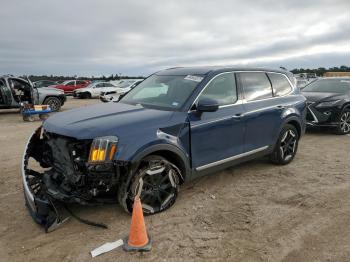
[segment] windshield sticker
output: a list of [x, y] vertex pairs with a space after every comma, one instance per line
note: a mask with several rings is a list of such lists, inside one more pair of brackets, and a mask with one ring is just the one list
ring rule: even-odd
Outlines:
[[178, 102], [174, 102], [173, 101], [172, 106], [176, 106], [175, 107], [179, 105], [179, 103]]
[[203, 77], [191, 75], [188, 75], [183, 79], [197, 82], [201, 82], [203, 79]]

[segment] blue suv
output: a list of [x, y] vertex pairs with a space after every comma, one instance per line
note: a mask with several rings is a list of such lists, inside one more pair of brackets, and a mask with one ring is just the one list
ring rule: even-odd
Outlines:
[[237, 68], [233, 67], [194, 67], [192, 68], [174, 68], [157, 72], [149, 77], [123, 97], [116, 103], [99, 104], [88, 107], [80, 108], [53, 115], [31, 136], [25, 149], [22, 165], [22, 172], [26, 202], [34, 219], [48, 229], [58, 224], [60, 220], [59, 208], [62, 203], [78, 203], [86, 205], [118, 201], [129, 213], [132, 209], [133, 200], [136, 195], [140, 196], [145, 214], [153, 214], [164, 210], [173, 205], [177, 197], [180, 184], [191, 179], [220, 170], [241, 162], [268, 155], [273, 163], [283, 165], [292, 161], [297, 151], [299, 139], [305, 130], [306, 100], [293, 83], [294, 79], [289, 72], [277, 70]]

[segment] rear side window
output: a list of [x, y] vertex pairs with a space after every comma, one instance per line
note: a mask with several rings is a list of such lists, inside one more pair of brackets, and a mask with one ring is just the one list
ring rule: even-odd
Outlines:
[[288, 94], [290, 91], [291, 93], [292, 88], [290, 84], [284, 75], [280, 74], [272, 73], [268, 73], [268, 77], [270, 78], [272, 85], [274, 96], [282, 96]]
[[199, 100], [203, 98], [208, 98], [215, 99], [218, 103], [220, 105], [226, 105], [235, 103], [237, 101], [237, 97], [236, 84], [235, 77], [233, 73], [224, 73], [214, 78], [200, 95]]
[[240, 80], [242, 84], [244, 95], [244, 99], [245, 97], [246, 101], [251, 101], [269, 98], [273, 97], [272, 96], [272, 90], [270, 82], [265, 73], [256, 72], [241, 72], [243, 73], [239, 73]]
[[68, 86], [74, 86], [76, 84], [74, 83], [76, 82], [72, 81], [65, 84]]

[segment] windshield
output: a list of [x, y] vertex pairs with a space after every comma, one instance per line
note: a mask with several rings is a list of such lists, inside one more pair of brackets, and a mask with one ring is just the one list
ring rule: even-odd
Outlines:
[[339, 93], [345, 93], [350, 92], [350, 79], [322, 79], [315, 81], [305, 86], [302, 91], [305, 92], [318, 92]]
[[133, 89], [121, 99], [121, 102], [131, 104], [140, 104], [144, 106], [148, 106], [168, 110], [177, 110], [182, 107], [197, 86], [202, 80], [203, 76], [184, 76], [173, 75], [169, 76], [159, 75], [153, 75], [146, 79]]

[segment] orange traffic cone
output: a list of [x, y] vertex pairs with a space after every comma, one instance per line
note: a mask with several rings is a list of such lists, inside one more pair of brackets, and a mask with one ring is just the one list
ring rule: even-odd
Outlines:
[[147, 233], [144, 218], [140, 199], [137, 195], [134, 200], [132, 216], [129, 237], [124, 240], [123, 250], [127, 251], [150, 251], [152, 242]]

